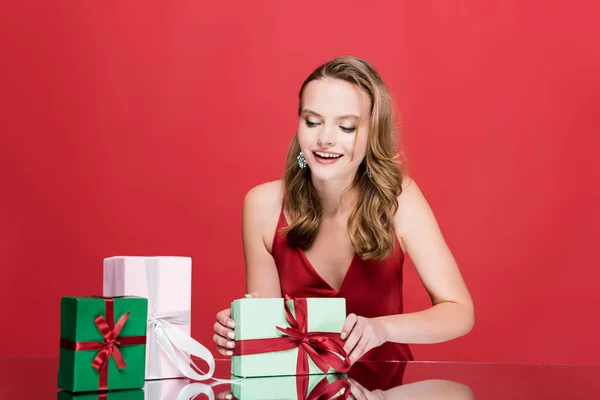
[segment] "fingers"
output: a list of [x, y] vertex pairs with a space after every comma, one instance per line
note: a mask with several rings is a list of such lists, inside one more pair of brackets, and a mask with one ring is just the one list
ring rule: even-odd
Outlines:
[[350, 313], [347, 317], [344, 324], [343, 329], [342, 327], [341, 338], [342, 340], [346, 339], [352, 330], [358, 319], [358, 318], [354, 313]]
[[350, 332], [345, 344], [344, 345], [344, 351], [348, 354], [350, 354], [362, 336], [364, 330], [365, 320], [359, 317], [354, 325], [354, 326]]
[[230, 356], [234, 355], [232, 350], [235, 346], [235, 343], [233, 339], [235, 339], [235, 332], [232, 330], [235, 326], [234, 322], [231, 318], [231, 309], [225, 309], [216, 314], [217, 321], [213, 326], [215, 333], [212, 340], [217, 344], [217, 350], [221, 355]]
[[368, 335], [363, 334], [360, 338], [356, 345], [349, 354], [350, 363], [353, 364], [363, 355], [364, 355], [368, 348], [369, 343], [369, 339], [370, 340]]
[[219, 334], [214, 334], [213, 336], [213, 340], [217, 345], [218, 346], [225, 348], [231, 351], [235, 346], [235, 342], [227, 339], [218, 335]]
[[229, 340], [234, 340], [235, 338], [235, 332], [232, 330], [222, 325], [218, 322], [215, 322], [214, 326], [213, 326], [215, 333], [221, 337], [222, 337]]
[[[217, 321], [213, 327], [215, 333], [213, 336], [213, 340], [217, 345], [217, 351], [222, 355], [229, 356], [233, 355], [233, 349], [235, 346], [235, 333], [233, 329], [235, 328], [235, 323], [231, 317], [231, 309], [227, 308], [217, 313], [216, 317]], [[258, 298], [259, 296], [258, 292], [253, 292], [244, 296], [247, 298]]]
[[217, 349], [218, 353], [224, 356], [232, 356], [233, 354], [233, 350], [230, 349], [225, 347], [219, 346], [217, 346]]
[[222, 325], [228, 327], [232, 329], [236, 326], [234, 322], [231, 318], [231, 310], [232, 309], [228, 308], [217, 313], [217, 321]]

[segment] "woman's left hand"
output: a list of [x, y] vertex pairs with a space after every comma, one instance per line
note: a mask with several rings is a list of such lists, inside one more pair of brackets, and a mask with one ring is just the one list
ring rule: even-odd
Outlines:
[[360, 317], [352, 313], [347, 316], [341, 335], [341, 339], [345, 340], [344, 349], [349, 356], [351, 365], [353, 364], [371, 349], [379, 346], [386, 342], [386, 333], [380, 321], [374, 318], [370, 318]]

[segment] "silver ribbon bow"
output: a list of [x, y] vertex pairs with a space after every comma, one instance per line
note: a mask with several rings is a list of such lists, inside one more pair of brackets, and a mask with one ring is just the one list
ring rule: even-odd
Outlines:
[[[159, 349], [163, 351], [184, 376], [193, 380], [198, 381], [209, 379], [213, 376], [215, 368], [215, 360], [210, 351], [204, 346], [180, 330], [174, 325], [190, 323], [190, 309], [158, 315], [157, 311], [158, 295], [157, 285], [159, 278], [158, 258], [148, 258], [145, 264], [145, 268], [148, 291], [149, 310], [148, 321], [149, 371], [149, 377], [160, 376], [160, 353]], [[197, 357], [205, 361], [209, 367], [209, 371], [203, 374], [196, 372], [191, 365], [200, 370], [190, 356]]]

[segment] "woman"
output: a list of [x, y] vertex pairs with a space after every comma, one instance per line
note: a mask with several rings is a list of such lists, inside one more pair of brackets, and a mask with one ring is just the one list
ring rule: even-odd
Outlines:
[[[396, 136], [392, 101], [378, 73], [366, 61], [345, 55], [316, 68], [300, 88], [298, 129], [289, 150], [284, 179], [260, 185], [247, 192], [243, 209], [243, 237], [247, 277], [247, 292], [263, 297], [345, 297], [348, 314], [341, 336], [352, 364], [358, 359], [383, 360], [412, 360], [409, 343], [435, 343], [449, 340], [468, 333], [474, 324], [473, 303], [458, 267], [440, 231], [433, 214], [415, 181], [401, 173], [396, 160]], [[405, 255], [410, 256], [432, 301], [432, 307], [423, 311], [403, 314], [402, 301], [402, 268]], [[233, 355], [235, 328], [230, 316], [230, 309], [217, 313], [214, 340], [221, 355]]]

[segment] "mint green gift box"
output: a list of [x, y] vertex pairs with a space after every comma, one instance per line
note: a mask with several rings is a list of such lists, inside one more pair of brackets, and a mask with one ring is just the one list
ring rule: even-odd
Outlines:
[[[246, 298], [233, 301], [231, 305], [231, 314], [235, 324], [236, 342], [245, 340], [275, 338], [285, 336], [276, 327], [286, 328], [290, 327], [286, 318], [286, 312], [283, 298]], [[297, 375], [298, 347], [288, 350], [245, 355], [232, 355], [231, 374], [240, 377], [259, 377]], [[344, 298], [307, 298], [307, 320], [308, 332], [324, 332], [341, 334], [346, 317], [346, 303]], [[308, 355], [309, 374], [324, 374], [322, 372]], [[294, 305], [293, 300], [288, 300], [286, 303], [295, 317]], [[331, 368], [326, 373], [336, 373], [335, 369]]]
[[[303, 400], [308, 397], [320, 398], [319, 393], [312, 393], [316, 386], [323, 380], [327, 380], [329, 384], [341, 379], [348, 378], [345, 374], [315, 374], [307, 376], [287, 376], [265, 377], [257, 377], [245, 378], [240, 382], [231, 385], [231, 393], [236, 400], [278, 400], [282, 399], [297, 400]], [[305, 397], [303, 396], [299, 397], [297, 391], [297, 379], [308, 379], [308, 389]]]

